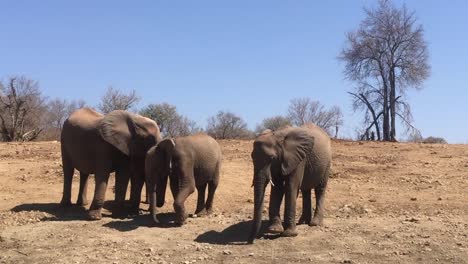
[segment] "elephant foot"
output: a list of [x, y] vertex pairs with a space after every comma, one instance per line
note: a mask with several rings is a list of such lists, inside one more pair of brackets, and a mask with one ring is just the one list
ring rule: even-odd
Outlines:
[[102, 215], [100, 210], [98, 209], [96, 210], [89, 210], [88, 215], [88, 219], [91, 220], [98, 220], [102, 219]]
[[129, 207], [128, 214], [130, 216], [136, 216], [140, 215], [140, 211], [139, 207], [131, 207], [130, 209]]
[[310, 223], [309, 222], [309, 226], [322, 226], [323, 224], [323, 217], [315, 217], [314, 215], [314, 217]]
[[89, 205], [90, 204], [86, 201], [80, 200], [78, 200], [76, 204], [77, 206], [84, 207]]
[[298, 224], [306, 224], [310, 225], [311, 224], [311, 220], [310, 217], [307, 217], [303, 215], [301, 215], [300, 220], [299, 218]]
[[289, 228], [285, 230], [283, 230], [285, 231], [280, 234], [281, 237], [295, 237], [299, 234], [298, 233], [295, 229], [296, 228], [292, 229], [294, 228]]
[[273, 221], [269, 226], [267, 229], [267, 232], [270, 233], [276, 234], [280, 234], [284, 232], [284, 229], [281, 223], [281, 221]]
[[187, 218], [187, 216], [185, 215], [177, 215], [175, 220], [175, 224], [178, 226], [180, 226], [184, 225]]
[[62, 199], [60, 203], [60, 207], [71, 207], [72, 205], [71, 201], [70, 200], [66, 200]]
[[210, 215], [212, 212], [212, 210], [210, 209], [204, 209], [197, 211], [191, 216], [194, 218], [198, 217], [202, 217]]

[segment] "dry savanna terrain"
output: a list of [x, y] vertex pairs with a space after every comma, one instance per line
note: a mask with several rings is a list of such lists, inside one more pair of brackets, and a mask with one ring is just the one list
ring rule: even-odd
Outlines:
[[[468, 145], [415, 144], [333, 141], [333, 162], [326, 202], [326, 216], [323, 227], [298, 226], [299, 235], [294, 238], [268, 236], [258, 240], [252, 245], [246, 245], [253, 210], [252, 167], [250, 156], [252, 141], [228, 140], [220, 141], [224, 156], [221, 182], [216, 195], [213, 215], [201, 218], [190, 218], [183, 227], [151, 227], [147, 209], [148, 205], [141, 203], [141, 216], [123, 219], [111, 218], [107, 209], [101, 221], [85, 221], [83, 208], [73, 207], [64, 209], [57, 206], [61, 198], [63, 181], [59, 142], [15, 143], [0, 143], [0, 263], [438, 263], [468, 263]], [[172, 195], [168, 193], [164, 207], [160, 210], [161, 220], [172, 221]], [[108, 210], [112, 205], [114, 180], [112, 176], [106, 196]], [[195, 209], [196, 194], [192, 194], [186, 204], [190, 212]], [[78, 178], [75, 172], [73, 191], [73, 200], [77, 197]], [[94, 178], [90, 178], [88, 200], [92, 198]], [[267, 205], [264, 214], [266, 220]]]

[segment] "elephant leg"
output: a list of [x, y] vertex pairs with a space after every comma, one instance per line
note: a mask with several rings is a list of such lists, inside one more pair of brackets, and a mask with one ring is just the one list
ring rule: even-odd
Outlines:
[[285, 210], [284, 214], [285, 228], [284, 232], [281, 233], [281, 236], [288, 237], [292, 237], [297, 236], [295, 217], [296, 215], [296, 204], [297, 196], [299, 188], [299, 184], [297, 183], [297, 179], [295, 179], [294, 175], [291, 175], [289, 180], [286, 181], [285, 196]]
[[63, 194], [62, 199], [60, 203], [61, 206], [67, 207], [72, 205], [71, 200], [71, 196], [72, 180], [74, 172], [74, 168], [70, 159], [63, 149], [62, 150], [62, 165], [64, 178], [63, 189]]
[[213, 205], [214, 195], [218, 186], [219, 181], [220, 180], [216, 179], [211, 181], [208, 183], [208, 194], [206, 202], [206, 208], [207, 214], [211, 214], [213, 210]]
[[206, 208], [207, 214], [211, 214], [213, 210], [213, 205], [214, 195], [218, 186], [220, 178], [221, 162], [222, 161], [218, 161], [216, 168], [214, 172], [214, 175], [212, 180], [208, 182], [208, 196], [206, 202]]
[[187, 216], [184, 204], [188, 196], [194, 192], [195, 188], [193, 187], [189, 187], [179, 190], [179, 191], [176, 198], [175, 197], [174, 205], [174, 209], [176, 214], [176, 218], [175, 222], [179, 225], [184, 225], [186, 218], [187, 220]]
[[78, 198], [77, 203], [78, 206], [84, 206], [88, 205], [87, 195], [87, 191], [88, 181], [89, 174], [84, 173], [80, 172], [80, 182]]
[[319, 226], [323, 224], [324, 210], [324, 203], [326, 187], [326, 184], [314, 188], [316, 199], [316, 208], [314, 212], [314, 216], [310, 224], [308, 225], [315, 226]]
[[298, 223], [301, 224], [311, 224], [312, 214], [311, 195], [311, 190], [303, 190], [301, 191], [302, 193], [303, 203], [302, 214], [300, 218]]
[[178, 178], [177, 195], [174, 199], [174, 209], [176, 214], [176, 218], [175, 223], [179, 225], [183, 225], [187, 217], [187, 216], [184, 204], [188, 196], [194, 192], [195, 188], [195, 183], [194, 176], [193, 165], [186, 163], [181, 165], [174, 174], [173, 177]]
[[207, 185], [206, 183], [199, 186], [197, 186], [198, 197], [197, 202], [197, 206], [195, 212], [196, 215], [206, 215], [205, 200], [205, 193]]
[[267, 232], [272, 233], [282, 233], [284, 230], [281, 220], [280, 215], [280, 209], [284, 194], [283, 187], [281, 186], [276, 185], [271, 187], [271, 191], [269, 209], [269, 218], [270, 222], [268, 227]]
[[130, 177], [130, 172], [127, 166], [123, 166], [115, 171], [115, 205], [112, 212], [112, 216], [115, 217], [121, 217], [125, 215], [125, 201], [126, 193]]
[[130, 212], [128, 212], [132, 215], [139, 215], [139, 208], [141, 201], [141, 196], [142, 190], [144, 183], [144, 178], [136, 175], [135, 176], [131, 178], [131, 184], [130, 205]]
[[101, 210], [103, 206], [105, 198], [105, 192], [106, 192], [109, 175], [109, 173], [99, 172], [95, 174], [95, 188], [94, 197], [88, 213], [89, 219], [92, 220], [100, 220], [102, 217]]
[[178, 193], [179, 189], [178, 191], [178, 181], [177, 177], [173, 177], [173, 175], [169, 175], [170, 179], [170, 188], [173, 195], [173, 197], [177, 197]]

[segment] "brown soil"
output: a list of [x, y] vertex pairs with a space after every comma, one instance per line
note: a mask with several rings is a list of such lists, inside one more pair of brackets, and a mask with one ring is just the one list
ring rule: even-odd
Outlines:
[[[224, 156], [221, 182], [215, 197], [215, 212], [210, 217], [190, 218], [184, 227], [151, 227], [146, 204], [142, 204], [143, 211], [141, 216], [125, 219], [112, 219], [106, 209], [103, 220], [91, 222], [84, 220], [84, 210], [76, 207], [64, 209], [58, 207], [62, 191], [62, 176], [59, 143], [53, 142], [0, 144], [0, 263], [297, 263], [468, 263], [468, 145], [445, 145], [360, 142], [333, 142], [334, 155], [332, 173], [327, 193], [325, 222], [323, 227], [298, 226], [299, 236], [294, 238], [269, 237], [257, 240], [254, 245], [246, 245], [253, 208], [252, 167], [250, 156], [252, 141], [220, 141]], [[172, 219], [172, 195], [168, 193], [161, 217], [165, 222]], [[195, 209], [196, 193], [189, 197], [187, 204], [190, 213]], [[78, 178], [74, 175], [73, 200], [77, 196]], [[112, 177], [106, 197], [111, 201], [113, 181]], [[90, 183], [89, 192], [91, 200], [94, 187]]]

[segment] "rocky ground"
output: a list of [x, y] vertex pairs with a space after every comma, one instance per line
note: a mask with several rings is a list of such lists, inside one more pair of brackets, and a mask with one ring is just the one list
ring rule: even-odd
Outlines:
[[[75, 207], [64, 209], [58, 207], [62, 191], [62, 179], [59, 142], [17, 143], [0, 143], [0, 263], [296, 263], [468, 263], [468, 145], [444, 145], [364, 142], [333, 142], [334, 157], [331, 178], [327, 194], [325, 223], [323, 227], [298, 226], [299, 236], [294, 238], [263, 237], [253, 245], [246, 245], [253, 210], [252, 167], [250, 156], [252, 141], [220, 141], [224, 156], [222, 179], [215, 198], [215, 213], [208, 217], [190, 218], [184, 227], [151, 227], [146, 204], [142, 204], [142, 216], [126, 219], [114, 219], [106, 209], [102, 221], [89, 222], [84, 219], [85, 209]], [[165, 222], [172, 219], [172, 195], [168, 194], [160, 216]], [[196, 194], [192, 194], [187, 204], [190, 211], [195, 209]], [[73, 198], [77, 195], [78, 177], [74, 177]], [[113, 181], [112, 177], [106, 199], [111, 200]], [[90, 184], [89, 193], [91, 197], [95, 186]]]

